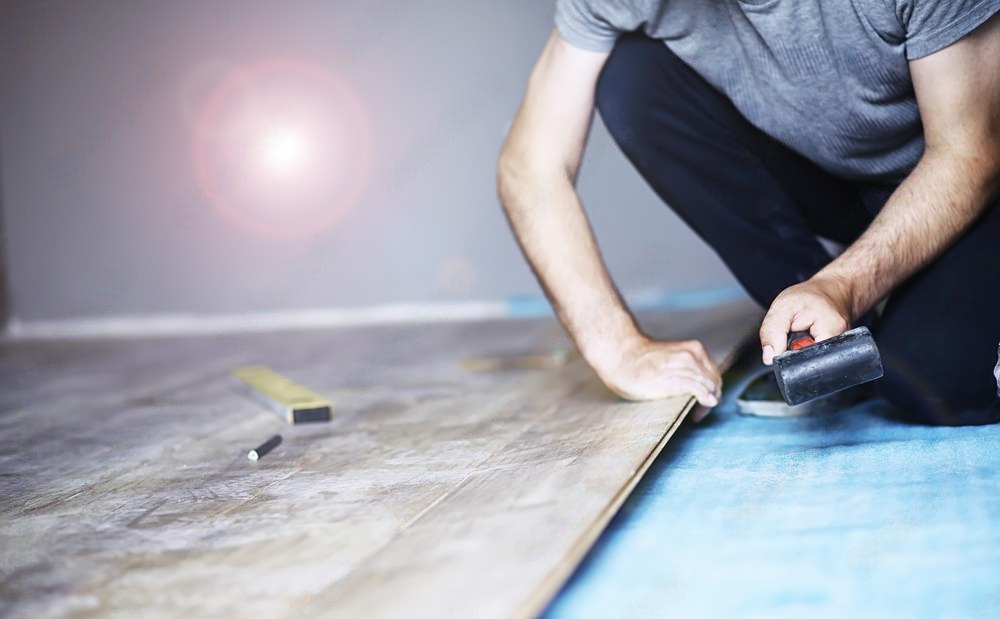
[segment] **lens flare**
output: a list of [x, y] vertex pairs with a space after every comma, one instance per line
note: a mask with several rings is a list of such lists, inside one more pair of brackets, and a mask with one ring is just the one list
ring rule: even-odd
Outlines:
[[309, 157], [307, 138], [304, 132], [297, 127], [291, 126], [276, 125], [263, 129], [259, 142], [259, 160], [264, 171], [283, 177], [291, 176], [303, 169]]
[[366, 115], [353, 92], [326, 71], [308, 64], [285, 62], [269, 62], [250, 67], [226, 80], [209, 97], [196, 124], [195, 163], [199, 182], [209, 202], [229, 218], [245, 228], [267, 236], [298, 237], [316, 234], [334, 224], [350, 210], [364, 189], [370, 167], [371, 141]]

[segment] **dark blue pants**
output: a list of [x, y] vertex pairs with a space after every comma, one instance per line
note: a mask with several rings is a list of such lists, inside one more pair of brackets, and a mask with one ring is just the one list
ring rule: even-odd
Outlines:
[[[625, 154], [661, 198], [716, 251], [753, 298], [765, 308], [786, 287], [809, 278], [832, 259], [817, 239], [819, 235], [847, 245], [860, 235], [895, 187], [852, 182], [830, 175], [751, 125], [730, 102], [661, 43], [635, 33], [620, 38], [604, 69], [597, 88], [597, 105], [606, 126]], [[964, 236], [941, 257], [895, 290], [880, 317], [866, 317], [882, 354], [886, 372], [879, 384], [881, 394], [912, 420], [932, 424], [959, 425], [994, 423], [1000, 419], [996, 380], [993, 375], [1000, 338], [1000, 206], [994, 205]]]

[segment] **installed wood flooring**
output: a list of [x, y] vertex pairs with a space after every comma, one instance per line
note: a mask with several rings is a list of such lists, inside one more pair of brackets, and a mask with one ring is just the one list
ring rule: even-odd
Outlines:
[[[537, 320], [307, 331], [175, 339], [72, 342], [17, 342], [0, 345], [0, 615], [93, 617], [515, 617], [536, 615], [561, 586], [694, 402], [686, 396], [653, 403], [625, 403], [611, 396], [577, 356], [548, 369], [495, 369], [462, 360], [549, 353], [569, 347], [553, 320]], [[334, 401], [333, 422], [291, 427], [232, 388], [231, 368], [261, 362]], [[655, 315], [643, 320], [652, 333], [669, 338], [699, 337], [720, 360], [755, 327], [756, 309], [739, 304], [705, 311]], [[246, 451], [279, 431], [285, 442], [258, 462], [249, 462]]]

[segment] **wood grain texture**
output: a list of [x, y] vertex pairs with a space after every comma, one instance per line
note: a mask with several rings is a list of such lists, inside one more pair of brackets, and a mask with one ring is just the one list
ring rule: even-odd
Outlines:
[[[607, 392], [577, 356], [561, 367], [472, 372], [462, 369], [461, 360], [538, 355], [569, 346], [555, 322], [542, 320], [293, 332], [188, 339], [4, 344], [0, 352], [0, 614], [6, 616], [212, 617], [242, 613], [271, 617], [507, 617], [536, 615], [556, 592], [693, 404], [689, 397], [642, 404], [621, 402]], [[291, 427], [234, 391], [228, 374], [232, 367], [262, 362], [334, 402], [333, 422]], [[700, 337], [718, 359], [726, 356], [755, 324], [757, 311], [743, 304], [705, 311], [647, 317], [648, 329], [664, 337]], [[286, 440], [259, 462], [248, 462], [246, 451], [278, 431]]]

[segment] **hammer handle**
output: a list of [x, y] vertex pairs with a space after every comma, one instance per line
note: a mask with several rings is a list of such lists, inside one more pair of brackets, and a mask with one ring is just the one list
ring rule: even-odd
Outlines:
[[816, 342], [812, 337], [810, 331], [795, 331], [788, 334], [788, 350], [795, 351], [812, 345]]

